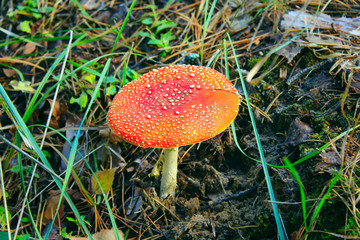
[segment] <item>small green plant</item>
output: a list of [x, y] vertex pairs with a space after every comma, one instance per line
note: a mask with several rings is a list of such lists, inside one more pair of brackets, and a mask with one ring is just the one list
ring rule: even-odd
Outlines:
[[[342, 232], [346, 230], [347, 231], [347, 235], [350, 236], [358, 236], [358, 232], [357, 230], [358, 228], [355, 220], [353, 216], [347, 219], [347, 224], [346, 229], [344, 228], [339, 230], [343, 231]], [[360, 218], [360, 214], [357, 214], [357, 218]]]
[[[22, 5], [18, 4], [15, 10], [7, 14], [10, 19], [14, 21], [18, 20], [19, 16], [25, 16], [28, 18], [38, 19], [42, 18], [43, 14], [45, 14], [49, 13], [53, 11], [53, 8], [51, 7], [38, 8], [37, 1], [38, 0], [25, 0]], [[33, 21], [29, 20], [23, 20], [25, 21], [21, 21], [19, 25], [22, 32], [31, 33], [31, 28], [33, 24]]]
[[[150, 28], [149, 32], [141, 31], [138, 35], [143, 37], [147, 37], [151, 39], [147, 42], [147, 43], [151, 45], [155, 45], [159, 48], [166, 48], [170, 46], [171, 41], [176, 39], [176, 37], [175, 37], [170, 29], [177, 26], [177, 23], [174, 22], [170, 20], [165, 19], [159, 20], [158, 16], [153, 6], [151, 4], [150, 6], [153, 11], [153, 13], [148, 17], [147, 17], [141, 21], [141, 23], [150, 27]], [[170, 52], [170, 49], [166, 49], [159, 54], [163, 58], [166, 54], [166, 53]], [[164, 33], [161, 33], [163, 30], [168, 30]], [[160, 37], [159, 36], [160, 33]]]
[[[128, 67], [126, 69], [126, 74], [124, 77], [124, 71], [121, 70], [120, 73], [120, 79], [125, 79], [122, 84], [123, 85], [127, 84], [129, 82], [138, 78], [139, 76], [140, 78], [140, 74], [139, 74], [134, 70]], [[107, 83], [113, 82], [111, 78], [108, 78]]]
[[73, 232], [68, 233], [66, 227], [64, 227], [63, 229], [62, 227], [60, 234], [63, 238], [67, 238], [71, 236], [72, 236]]
[[[76, 224], [78, 228], [78, 234], [79, 234], [81, 227], [81, 226], [78, 220], [71, 217], [66, 217], [67, 220], [71, 222]], [[84, 215], [79, 216], [81, 217], [81, 221], [85, 223], [88, 227], [91, 227], [91, 223], [90, 225], [89, 221], [85, 220], [85, 217], [87, 216]], [[64, 233], [65, 234], [69, 235], [69, 234], [66, 233], [66, 230]], [[63, 234], [63, 233], [62, 231], [61, 234]], [[71, 234], [73, 232], [69, 233]]]
[[[0, 206], [0, 223], [3, 229], [4, 228], [5, 228], [7, 224], [6, 222], [6, 218], [5, 209], [3, 206]], [[11, 215], [9, 211], [8, 214], [9, 218], [11, 218]]]
[[26, 240], [30, 239], [31, 235], [29, 234], [24, 234], [22, 235], [18, 235], [16, 238], [16, 240]]
[[[33, 170], [33, 166], [24, 166], [23, 165], [22, 170], [25, 174], [26, 175], [31, 175]], [[21, 170], [19, 165], [16, 165], [12, 167], [10, 171], [14, 173], [19, 173]], [[39, 178], [39, 175], [36, 173], [33, 175], [37, 178]]]
[[[140, 76], [136, 71], [130, 68], [128, 68], [127, 67], [125, 76], [122, 75], [124, 75], [123, 71], [119, 71], [119, 75], [117, 79], [117, 77], [110, 77], [112, 76], [107, 77], [103, 84], [105, 89], [104, 91], [105, 91], [106, 96], [111, 96], [115, 95], [118, 91], [119, 84], [122, 81], [118, 79], [124, 79], [122, 85], [124, 85]], [[80, 91], [82, 91], [79, 97], [71, 97], [70, 102], [71, 104], [76, 103], [80, 106], [81, 110], [82, 110], [87, 106], [89, 98], [90, 95], [91, 97], [94, 93], [94, 89], [92, 87], [96, 82], [98, 77], [94, 74], [86, 74], [82, 79], [91, 84], [90, 87], [85, 85], [84, 83], [79, 83], [80, 88], [83, 89]], [[100, 92], [99, 90], [96, 94], [96, 98], [100, 98]]]
[[31, 86], [31, 82], [29, 81], [21, 81], [13, 80], [11, 81], [10, 81], [9, 85], [12, 86], [15, 91], [22, 91], [24, 93], [35, 93], [36, 90]]
[[88, 94], [86, 92], [82, 92], [80, 96], [77, 98], [73, 97], [72, 96], [70, 100], [70, 104], [77, 103], [80, 107], [82, 111], [87, 105], [88, 101]]
[[[148, 42], [148, 44], [155, 45], [159, 48], [168, 48], [166, 47], [170, 46], [170, 42], [177, 38], [171, 33], [173, 32], [169, 31], [164, 34], [160, 34], [160, 38], [159, 39], [153, 34], [152, 34], [145, 32], [140, 33], [139, 35], [145, 37], [149, 37], [150, 39]], [[160, 53], [161, 58], [165, 57], [166, 53], [170, 52], [170, 49], [166, 49]]]

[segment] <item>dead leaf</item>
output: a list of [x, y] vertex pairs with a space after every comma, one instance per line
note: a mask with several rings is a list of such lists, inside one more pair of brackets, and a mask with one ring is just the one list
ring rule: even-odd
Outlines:
[[[72, 147], [72, 143], [70, 143], [67, 140], [63, 146], [62, 153], [64, 157], [66, 160], [70, 158], [69, 157], [71, 152]], [[82, 156], [80, 155], [85, 155], [85, 150], [83, 146], [81, 146], [78, 148], [78, 152], [77, 150], [74, 161], [74, 167], [81, 159], [82, 161]], [[62, 158], [61, 165], [61, 169], [66, 169], [67, 167], [67, 161], [66, 161], [63, 159]], [[73, 168], [75, 168], [75, 169], [79, 166]]]
[[[45, 206], [46, 206], [45, 210], [43, 214], [43, 223], [45, 224], [49, 223], [54, 219], [54, 215], [56, 211], [58, 203], [59, 203], [60, 193], [59, 191], [54, 191], [52, 189], [49, 193], [50, 195], [46, 201]], [[56, 226], [60, 226], [62, 217], [63, 217], [64, 213], [63, 206], [64, 198], [63, 198], [59, 209], [58, 214], [54, 223]]]
[[299, 144], [302, 143], [307, 140], [309, 136], [312, 132], [313, 130], [308, 124], [303, 122], [298, 118], [296, 118], [290, 125], [288, 133], [288, 136], [284, 144], [287, 146], [291, 146], [294, 147]]
[[[106, 193], [110, 191], [114, 178], [115, 173], [117, 169], [118, 168], [112, 168], [105, 170], [96, 172], [95, 174], [99, 181], [104, 192]], [[98, 184], [98, 183], [95, 178], [94, 175], [92, 175], [91, 180], [92, 185], [92, 189], [93, 193], [98, 194], [102, 194], [102, 193]]]
[[[68, 109], [67, 105], [64, 100], [59, 100], [61, 101], [57, 101], [54, 103], [54, 107], [52, 112], [52, 116], [53, 116], [51, 119], [50, 126], [55, 129], [58, 129], [59, 127], [59, 122], [60, 118], [65, 115]], [[49, 104], [51, 105], [53, 104], [53, 100], [49, 99], [48, 100]], [[49, 115], [50, 109], [43, 112], [47, 115]]]
[[16, 51], [18, 48], [20, 44], [20, 41], [12, 44], [10, 44], [9, 49], [12, 51]]
[[352, 18], [343, 17], [339, 18], [334, 18], [327, 14], [321, 13], [314, 15], [307, 13], [299, 11], [290, 11], [283, 15], [284, 20], [282, 20], [280, 25], [284, 28], [298, 28], [300, 29], [305, 27], [309, 28], [313, 28], [313, 27], [321, 29], [335, 29], [335, 30], [355, 35], [356, 36], [360, 36], [359, 25], [360, 21], [360, 17]]
[[136, 218], [141, 211], [140, 208], [142, 207], [143, 203], [143, 199], [141, 195], [143, 189], [136, 187], [135, 188], [133, 196], [130, 197], [126, 199], [124, 203], [125, 209], [125, 213], [128, 219], [132, 220]]
[[4, 68], [3, 71], [6, 77], [10, 77], [9, 78], [14, 76], [16, 73], [16, 71], [12, 69], [8, 69]]
[[320, 153], [321, 158], [322, 161], [318, 163], [315, 167], [315, 171], [319, 173], [324, 173], [326, 172], [330, 174], [333, 174], [334, 171], [338, 170], [341, 164], [341, 160], [337, 152], [333, 150], [327, 149]]
[[133, 172], [135, 169], [135, 167], [133, 166], [131, 166], [125, 169], [127, 170], [125, 171], [129, 172]]
[[253, 18], [250, 14], [246, 14], [238, 17], [234, 20], [233, 21], [231, 25], [230, 32], [232, 34], [236, 33], [249, 27], [250, 22], [254, 19]]
[[342, 164], [341, 163], [341, 160], [339, 156], [335, 151], [331, 150], [332, 151], [324, 151], [320, 153], [320, 157], [321, 156], [323, 161], [329, 164], [338, 165]]
[[[92, 239], [95, 240], [115, 240], [115, 234], [113, 230], [114, 229], [107, 230], [105, 229], [92, 235]], [[74, 237], [68, 236], [69, 240], [88, 240], [91, 238], [87, 237]], [[118, 229], [119, 237], [120, 235], [120, 240], [122, 240], [124, 239], [124, 235], [122, 231]]]
[[26, 43], [23, 53], [24, 54], [30, 54], [34, 52], [36, 48], [36, 45], [32, 43], [28, 42], [29, 43]]
[[317, 15], [316, 16], [311, 14], [299, 11], [290, 11], [283, 15], [284, 20], [281, 21], [281, 26], [285, 28], [298, 28], [300, 29], [306, 26], [306, 27], [311, 28], [315, 26], [318, 28], [327, 29], [331, 29], [331, 25], [333, 22], [331, 16], [323, 13], [321, 13]]
[[109, 23], [108, 22], [111, 17], [111, 12], [109, 11], [103, 11], [99, 13], [99, 14], [96, 18], [97, 21], [105, 23]]
[[283, 56], [287, 58], [289, 64], [293, 60], [294, 58], [294, 57], [298, 55], [304, 47], [302, 46], [300, 46], [300, 44], [296, 42], [291, 42], [290, 44], [276, 52], [276, 54]]
[[84, 9], [89, 10], [97, 9], [101, 8], [104, 4], [104, 2], [103, 1], [95, 0], [83, 0], [82, 3], [83, 3], [82, 5]]
[[[57, 101], [54, 103], [54, 107], [53, 110], [52, 115], [55, 119], [59, 119], [60, 115], [65, 112], [61, 109], [61, 107], [60, 103], [61, 102]], [[53, 100], [52, 99], [48, 99], [49, 104], [51, 105], [53, 104]]]

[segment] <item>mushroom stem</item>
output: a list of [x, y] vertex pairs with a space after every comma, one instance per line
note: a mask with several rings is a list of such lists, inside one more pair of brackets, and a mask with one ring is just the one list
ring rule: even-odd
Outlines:
[[177, 169], [178, 147], [176, 147], [172, 148], [164, 149], [164, 160], [162, 174], [160, 189], [160, 195], [161, 199], [164, 199], [170, 195], [170, 196], [174, 196], [175, 191], [177, 184]]

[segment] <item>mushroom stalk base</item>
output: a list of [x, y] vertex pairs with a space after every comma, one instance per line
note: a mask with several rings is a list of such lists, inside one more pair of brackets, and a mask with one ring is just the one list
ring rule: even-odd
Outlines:
[[162, 174], [160, 189], [160, 199], [164, 199], [170, 195], [170, 196], [174, 196], [176, 187], [177, 185], [177, 169], [178, 147], [173, 147], [175, 148], [164, 149], [164, 160]]

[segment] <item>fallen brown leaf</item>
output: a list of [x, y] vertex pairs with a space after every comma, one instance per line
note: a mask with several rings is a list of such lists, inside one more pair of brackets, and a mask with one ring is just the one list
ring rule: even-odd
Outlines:
[[30, 54], [34, 52], [36, 48], [36, 45], [32, 43], [28, 42], [29, 43], [26, 43], [23, 53], [24, 54]]
[[[54, 217], [58, 203], [59, 203], [60, 193], [59, 191], [49, 191], [50, 195], [47, 200], [45, 204], [46, 207], [44, 212], [43, 215], [43, 223], [46, 224], [52, 221]], [[63, 217], [64, 213], [63, 206], [64, 198], [63, 198], [59, 209], [58, 214], [54, 223], [56, 226], [60, 226], [62, 217]]]
[[12, 69], [5, 69], [7, 68], [3, 69], [3, 71], [6, 77], [10, 77], [9, 78], [14, 76], [16, 73], [16, 71]]
[[[114, 179], [114, 175], [115, 173], [117, 168], [111, 168], [113, 169], [109, 169], [101, 171], [96, 172], [95, 174], [99, 181], [104, 192], [106, 193], [110, 191]], [[93, 193], [98, 194], [102, 194], [102, 193], [99, 186], [97, 181], [96, 180], [94, 175], [92, 175], [91, 180], [92, 185], [92, 189]]]

